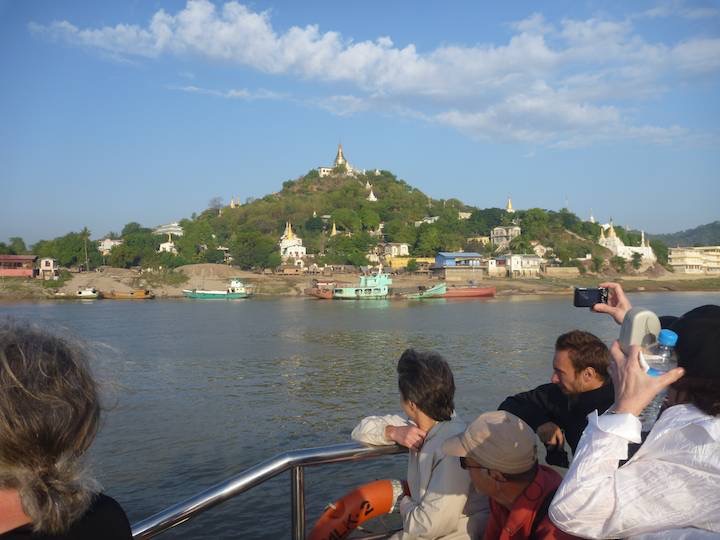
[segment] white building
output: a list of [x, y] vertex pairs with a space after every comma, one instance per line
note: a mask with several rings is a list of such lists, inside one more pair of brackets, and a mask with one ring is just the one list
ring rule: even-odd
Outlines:
[[53, 258], [48, 257], [40, 258], [38, 276], [44, 280], [56, 279], [59, 275], [60, 267], [57, 260]]
[[471, 218], [472, 212], [463, 212], [459, 211], [458, 214], [458, 219], [461, 220], [467, 220]]
[[374, 194], [373, 190], [371, 189], [369, 194], [366, 199], [367, 200], [371, 202], [375, 202], [378, 200], [376, 196]]
[[432, 224], [438, 221], [439, 220], [439, 216], [429, 216], [431, 217], [426, 217], [421, 220], [413, 222], [415, 227], [419, 227], [423, 224]]
[[490, 239], [493, 246], [495, 246], [497, 250], [507, 248], [512, 240], [521, 234], [521, 228], [515, 224], [510, 226], [500, 226], [494, 227], [491, 231]]
[[291, 258], [296, 260], [301, 259], [306, 256], [306, 249], [303, 245], [302, 239], [296, 235], [292, 230], [291, 223], [287, 221], [285, 230], [280, 240], [279, 244], [281, 257], [284, 262]]
[[536, 277], [539, 275], [541, 266], [543, 259], [535, 254], [512, 254], [496, 259], [498, 260], [505, 259], [505, 267], [508, 277]]
[[158, 253], [162, 253], [165, 252], [170, 253], [176, 256], [178, 252], [176, 247], [173, 241], [171, 240], [166, 241], [168, 242], [164, 242], [160, 244], [158, 251]]
[[622, 240], [617, 235], [611, 222], [608, 227], [608, 232], [606, 237], [604, 228], [601, 228], [600, 236], [598, 243], [602, 246], [610, 250], [613, 254], [629, 261], [633, 259], [633, 254], [638, 253], [642, 256], [642, 262], [649, 264], [654, 263], [657, 259], [652, 249], [646, 241], [644, 236], [644, 232], [641, 232], [641, 244], [639, 247], [635, 246], [626, 246]]
[[668, 261], [670, 265], [676, 273], [693, 274], [720, 274], [720, 246], [701, 246], [697, 247], [685, 247], [669, 248]]
[[97, 241], [98, 249], [102, 256], [108, 256], [113, 247], [123, 244], [123, 239], [118, 239], [104, 238], [104, 239]]
[[383, 251], [385, 256], [390, 257], [400, 257], [409, 256], [409, 245], [406, 243], [386, 243], [383, 247]]

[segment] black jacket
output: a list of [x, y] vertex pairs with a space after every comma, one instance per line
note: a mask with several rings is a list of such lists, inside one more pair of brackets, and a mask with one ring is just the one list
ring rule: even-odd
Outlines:
[[532, 390], [508, 397], [500, 404], [499, 409], [507, 411], [521, 418], [535, 430], [541, 425], [550, 421], [559, 426], [563, 431], [568, 444], [574, 453], [583, 431], [587, 424], [587, 415], [594, 410], [598, 410], [598, 415], [604, 412], [614, 403], [614, 390], [611, 382], [597, 389], [572, 396], [565, 395], [556, 384], [549, 383], [540, 386]]

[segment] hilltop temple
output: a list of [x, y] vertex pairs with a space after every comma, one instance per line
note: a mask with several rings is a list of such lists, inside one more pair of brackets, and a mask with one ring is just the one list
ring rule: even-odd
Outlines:
[[319, 177], [328, 177], [340, 167], [345, 167], [345, 175], [354, 176], [358, 174], [363, 174], [365, 171], [353, 167], [345, 158], [343, 152], [342, 144], [339, 144], [335, 160], [332, 167], [318, 167]]
[[280, 251], [281, 257], [284, 262], [291, 258], [297, 260], [306, 256], [306, 249], [303, 245], [302, 239], [293, 232], [290, 222], [286, 222], [285, 230], [279, 242]]
[[641, 244], [639, 247], [633, 246], [626, 246], [622, 240], [617, 236], [611, 219], [611, 221], [607, 228], [608, 230], [606, 237], [605, 230], [601, 225], [600, 236], [598, 243], [602, 246], [608, 249], [615, 255], [627, 260], [632, 260], [633, 254], [638, 252], [642, 257], [642, 261], [649, 264], [654, 263], [657, 259], [652, 249], [644, 236], [644, 231], [641, 232]]

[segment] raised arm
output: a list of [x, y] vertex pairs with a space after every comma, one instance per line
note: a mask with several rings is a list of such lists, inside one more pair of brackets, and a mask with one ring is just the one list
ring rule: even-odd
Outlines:
[[612, 282], [600, 283], [600, 287], [605, 287], [609, 289], [609, 296], [607, 304], [598, 303], [591, 307], [592, 311], [599, 313], [605, 313], [610, 315], [618, 324], [622, 324], [625, 316], [632, 306], [629, 300], [625, 294], [620, 284]]
[[[640, 366], [638, 348], [634, 346], [628, 358], [624, 355], [616, 341], [611, 350], [613, 361], [611, 369], [615, 391], [615, 403], [609, 412], [598, 417], [596, 410], [588, 416], [588, 424], [578, 446], [572, 463], [550, 507], [550, 519], [563, 531], [585, 537], [598, 538], [615, 538], [686, 525], [696, 517], [695, 503], [672, 496], [685, 491], [686, 475], [677, 473], [685, 466], [676, 454], [672, 459], [642, 458], [632, 460], [619, 469], [618, 462], [627, 458], [627, 442], [639, 443], [641, 426], [638, 416], [658, 392], [682, 376], [682, 368], [677, 368], [659, 377], [649, 377]], [[669, 505], [657, 501], [675, 501]]]

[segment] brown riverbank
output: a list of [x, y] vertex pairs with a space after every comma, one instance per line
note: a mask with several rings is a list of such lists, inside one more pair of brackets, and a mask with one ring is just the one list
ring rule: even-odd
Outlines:
[[[202, 288], [207, 289], [225, 289], [230, 278], [238, 277], [253, 288], [257, 296], [301, 296], [311, 280], [310, 276], [291, 276], [267, 275], [244, 271], [223, 265], [210, 264], [187, 265], [177, 270], [187, 277], [184, 282], [178, 283], [178, 279], [167, 279], [163, 276], [150, 273], [141, 274], [132, 270], [107, 268], [102, 271], [74, 274], [57, 290], [72, 294], [79, 288], [92, 287], [102, 291], [128, 291], [138, 288], [148, 288], [153, 290], [158, 298], [182, 298], [182, 289]], [[619, 281], [627, 292], [687, 291], [720, 291], [720, 277], [699, 277], [673, 274], [668, 272], [656, 272], [652, 274], [627, 276], [590, 274], [573, 278], [510, 279], [506, 278], [485, 279], [480, 282], [483, 286], [496, 286], [498, 296], [523, 295], [570, 295], [574, 286], [594, 286], [603, 281]], [[0, 279], [0, 300], [47, 299], [54, 289], [46, 287], [41, 281], [15, 278]], [[432, 286], [438, 281], [416, 276], [393, 276], [393, 291], [397, 293], [411, 292], [422, 286]], [[357, 274], [337, 274], [321, 278], [355, 283], [358, 278]]]

